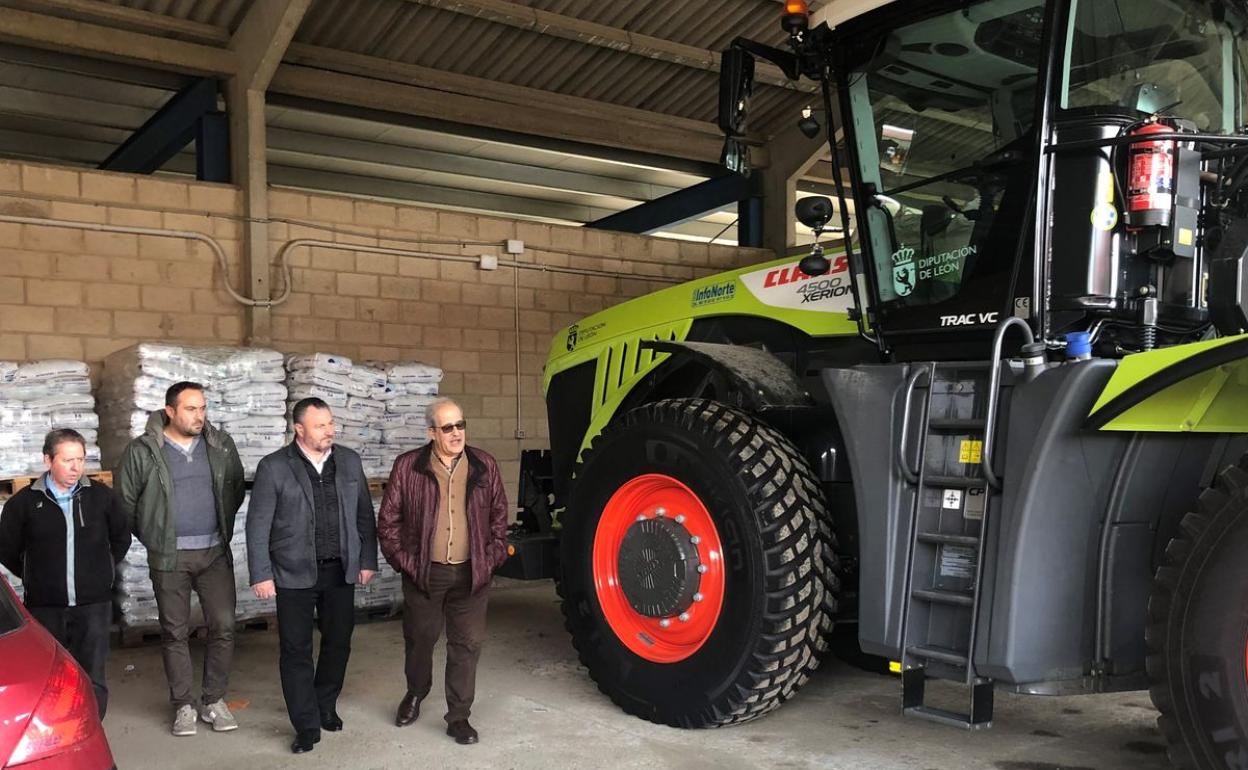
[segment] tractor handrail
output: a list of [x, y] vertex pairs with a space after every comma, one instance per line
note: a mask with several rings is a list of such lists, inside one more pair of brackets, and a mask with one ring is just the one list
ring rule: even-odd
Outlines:
[[910, 484], [918, 484], [918, 471], [911, 467], [906, 449], [908, 442], [908, 437], [911, 418], [911, 406], [913, 394], [918, 381], [924, 375], [929, 373], [927, 369], [916, 367], [907, 380], [903, 396], [904, 402], [901, 427], [901, 433], [897, 451], [897, 461], [903, 476]]
[[991, 364], [991, 373], [984, 429], [984, 441], [981, 454], [980, 465], [985, 478], [990, 486], [995, 490], [1000, 490], [1001, 486], [999, 478], [995, 474], [992, 467], [992, 452], [998, 404], [1002, 364], [1002, 350], [1005, 334], [1011, 326], [1020, 326], [1026, 338], [1026, 344], [1035, 343], [1034, 335], [1029, 325], [1020, 317], [1010, 316], [999, 323], [994, 335]]

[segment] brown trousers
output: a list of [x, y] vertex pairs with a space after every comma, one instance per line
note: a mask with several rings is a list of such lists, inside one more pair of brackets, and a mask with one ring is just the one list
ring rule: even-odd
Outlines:
[[191, 630], [191, 592], [198, 594], [208, 630], [208, 637], [204, 660], [201, 697], [202, 704], [208, 705], [224, 698], [232, 662], [234, 642], [236, 594], [234, 573], [226, 557], [227, 544], [206, 549], [177, 551], [176, 568], [168, 571], [150, 569], [162, 634], [162, 657], [170, 691], [170, 699], [175, 707], [194, 704], [194, 672], [188, 641]]
[[428, 595], [424, 594], [407, 577], [402, 581], [405, 606], [403, 625], [405, 643], [405, 669], [408, 691], [423, 700], [432, 689], [433, 649], [445, 626], [447, 657], [445, 675], [445, 691], [448, 710], [445, 718], [448, 723], [468, 719], [475, 694], [476, 671], [485, 631], [488, 587], [475, 594], [471, 593], [472, 575], [470, 562], [453, 565], [431, 563]]

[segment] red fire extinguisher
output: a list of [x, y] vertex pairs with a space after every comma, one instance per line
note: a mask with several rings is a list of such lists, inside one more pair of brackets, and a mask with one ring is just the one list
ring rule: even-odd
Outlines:
[[[1171, 140], [1139, 141], [1128, 145], [1128, 180], [1126, 220], [1129, 226], [1138, 227], [1169, 225], [1174, 204], [1176, 160], [1178, 142]], [[1176, 133], [1180, 130], [1177, 123], [1167, 118], [1155, 117], [1129, 128], [1127, 135], [1132, 137]]]

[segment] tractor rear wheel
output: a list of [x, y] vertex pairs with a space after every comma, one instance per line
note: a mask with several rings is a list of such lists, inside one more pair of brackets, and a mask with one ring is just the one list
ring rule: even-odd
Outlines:
[[1152, 700], [1161, 713], [1157, 724], [1168, 744], [1172, 764], [1191, 770], [1210, 768], [1248, 768], [1248, 455], [1237, 465], [1224, 470], [1213, 485], [1201, 494], [1198, 511], [1183, 518], [1181, 534], [1169, 543], [1162, 565], [1157, 571], [1149, 604], [1148, 663]]
[[563, 521], [561, 591], [566, 624], [581, 660], [602, 691], [627, 712], [655, 722], [681, 727], [706, 727], [744, 722], [766, 713], [793, 695], [809, 675], [830, 625], [836, 581], [827, 512], [819, 484], [798, 450], [781, 434], [750, 415], [714, 401], [679, 398], [637, 407], [600, 435], [582, 457]]

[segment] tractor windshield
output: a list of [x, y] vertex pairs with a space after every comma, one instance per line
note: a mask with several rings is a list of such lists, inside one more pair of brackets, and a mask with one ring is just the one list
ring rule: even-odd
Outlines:
[[1189, 120], [1203, 133], [1230, 133], [1243, 123], [1245, 79], [1245, 20], [1240, 3], [1204, 0], [1075, 0], [1067, 33], [1060, 106], [1065, 109], [1113, 108], [1142, 116], [1159, 113]]
[[[1007, 300], [1018, 245], [1026, 236], [1035, 167], [1033, 125], [1045, 3], [1038, 0], [986, 0], [894, 29], [865, 44], [861, 63], [847, 77], [860, 174], [880, 192], [865, 215], [883, 317], [899, 320], [906, 308], [950, 303], [950, 313], [1000, 309]], [[973, 295], [975, 307], [957, 307]]]

